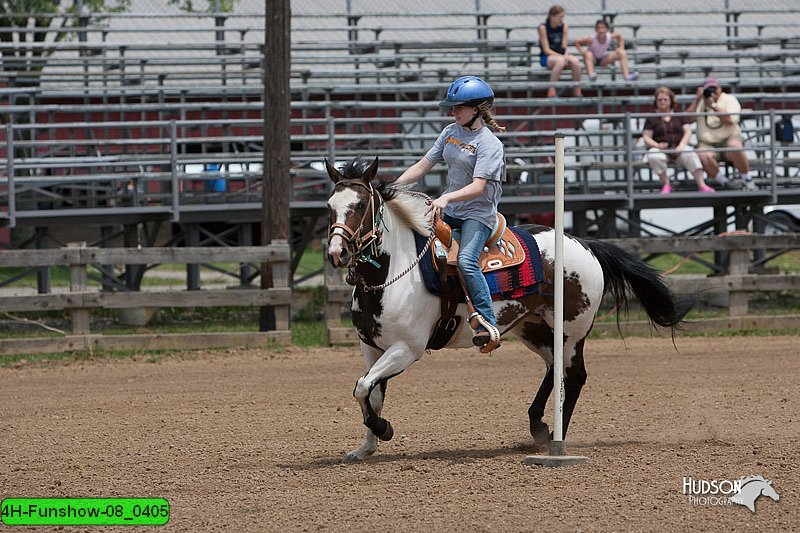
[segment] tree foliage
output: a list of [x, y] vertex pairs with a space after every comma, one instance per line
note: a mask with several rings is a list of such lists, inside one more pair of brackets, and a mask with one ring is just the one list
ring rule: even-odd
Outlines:
[[[216, 12], [229, 12], [233, 11], [235, 0], [202, 0], [199, 2], [195, 2], [192, 0], [168, 0], [168, 5], [178, 6], [181, 10], [189, 12], [207, 12], [211, 13]], [[201, 6], [206, 3], [205, 7]], [[198, 3], [202, 5], [198, 7]]]
[[129, 9], [131, 0], [74, 0], [66, 2], [55, 0], [0, 0], [0, 53], [2, 53], [3, 69], [7, 74], [11, 74], [10, 85], [31, 86], [38, 85], [38, 74], [44, 68], [47, 59], [55, 50], [55, 44], [75, 37], [75, 29], [86, 23], [85, 17], [92, 12], [115, 13]]
[[[37, 86], [40, 72], [45, 66], [48, 58], [56, 49], [57, 43], [77, 38], [80, 27], [88, 24], [90, 14], [93, 22], [97, 22], [97, 14], [110, 14], [128, 11], [131, 6], [131, 0], [0, 0], [0, 68], [8, 78], [9, 85], [24, 86]], [[232, 12], [236, 0], [167, 0], [167, 3], [188, 12]]]

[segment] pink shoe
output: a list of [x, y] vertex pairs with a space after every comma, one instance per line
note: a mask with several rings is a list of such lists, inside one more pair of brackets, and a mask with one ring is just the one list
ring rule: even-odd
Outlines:
[[715, 189], [709, 186], [704, 184], [699, 188], [699, 192], [706, 193], [712, 193], [716, 192]]
[[672, 188], [670, 184], [668, 183], [663, 185], [660, 191], [661, 194], [668, 194], [672, 192]]

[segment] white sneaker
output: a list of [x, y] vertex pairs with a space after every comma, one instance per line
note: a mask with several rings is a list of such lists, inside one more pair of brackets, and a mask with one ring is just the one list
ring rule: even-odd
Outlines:
[[594, 81], [598, 78], [598, 74], [597, 72], [593, 72], [592, 74], [588, 76], [588, 77], [590, 81]]
[[757, 190], [757, 187], [754, 181], [755, 180], [749, 179], [751, 180], [745, 180], [744, 179], [742, 189], [752, 191]]
[[634, 71], [627, 76], [626, 81], [634, 81], [639, 78], [639, 74], [640, 75], [638, 71]]

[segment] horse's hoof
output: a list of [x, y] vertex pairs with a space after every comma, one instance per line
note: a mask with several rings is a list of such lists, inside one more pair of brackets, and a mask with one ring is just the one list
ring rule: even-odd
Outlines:
[[549, 428], [547, 424], [542, 422], [538, 422], [537, 424], [532, 424], [531, 431], [532, 436], [536, 445], [539, 446], [547, 446], [551, 440], [551, 434]]
[[384, 441], [388, 441], [392, 439], [394, 433], [393, 428], [390, 423], [391, 422], [386, 421], [386, 428], [381, 435], [376, 435], [380, 440]]
[[342, 457], [341, 462], [347, 464], [351, 464], [360, 462], [363, 458], [351, 452], [349, 452]]

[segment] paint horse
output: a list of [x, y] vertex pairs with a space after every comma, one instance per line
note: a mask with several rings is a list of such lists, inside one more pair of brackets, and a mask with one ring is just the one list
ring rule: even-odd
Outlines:
[[[422, 281], [419, 262], [422, 258], [415, 245], [415, 233], [432, 240], [432, 219], [425, 212], [429, 199], [422, 194], [383, 184], [372, 186], [378, 167], [378, 158], [369, 164], [358, 158], [345, 165], [341, 172], [326, 162], [327, 171], [335, 186], [328, 201], [329, 216], [328, 259], [335, 268], [349, 268], [348, 282], [354, 285], [351, 315], [359, 336], [367, 373], [357, 380], [353, 393], [360, 406], [367, 431], [362, 445], [346, 454], [343, 460], [348, 462], [361, 460], [377, 451], [379, 440], [388, 441], [393, 437], [393, 427], [381, 415], [388, 379], [398, 375], [423, 356], [430, 336], [441, 314], [439, 297], [428, 290]], [[565, 433], [587, 375], [584, 363], [584, 345], [604, 294], [611, 293], [618, 310], [627, 309], [627, 287], [637, 297], [653, 325], [671, 329], [673, 335], [694, 303], [694, 297], [678, 299], [673, 295], [656, 270], [616, 246], [596, 240], [582, 239], [566, 235], [564, 239], [564, 369], [565, 379], [563, 427]], [[530, 233], [538, 246], [545, 276], [540, 283], [551, 288], [521, 298], [493, 303], [501, 335], [511, 332], [527, 347], [541, 356], [545, 362], [547, 371], [529, 409], [530, 431], [537, 445], [546, 445], [552, 437], [547, 424], [542, 421], [546, 403], [553, 387], [553, 283], [555, 231], [548, 227], [532, 225], [516, 228]], [[470, 347], [473, 333], [464, 318], [446, 347], [455, 348]], [[463, 318], [467, 316], [466, 304], [459, 304], [456, 314]]]

